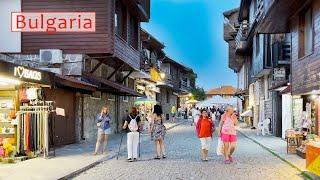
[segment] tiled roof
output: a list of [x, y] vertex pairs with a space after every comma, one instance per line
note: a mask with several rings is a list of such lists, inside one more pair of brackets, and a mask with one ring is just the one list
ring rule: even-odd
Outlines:
[[212, 89], [206, 92], [207, 95], [234, 95], [237, 90], [237, 89], [231, 86], [220, 86], [222, 87]]

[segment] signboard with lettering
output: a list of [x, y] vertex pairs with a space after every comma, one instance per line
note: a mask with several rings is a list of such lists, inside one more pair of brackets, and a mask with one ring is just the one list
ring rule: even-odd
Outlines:
[[286, 73], [285, 68], [275, 68], [273, 74], [274, 80], [277, 81], [284, 81], [286, 78]]
[[40, 81], [42, 79], [42, 75], [41, 72], [33, 70], [28, 69], [22, 66], [16, 66], [18, 67], [14, 67], [14, 76], [19, 77], [20, 79], [22, 78], [35, 80]]

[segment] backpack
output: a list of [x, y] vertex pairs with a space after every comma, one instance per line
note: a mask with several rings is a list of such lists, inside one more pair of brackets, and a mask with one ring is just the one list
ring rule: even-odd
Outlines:
[[136, 118], [139, 116], [137, 116], [133, 119], [130, 114], [129, 117], [131, 119], [129, 124], [128, 127], [131, 132], [135, 132], [138, 131], [138, 124], [136, 120]]

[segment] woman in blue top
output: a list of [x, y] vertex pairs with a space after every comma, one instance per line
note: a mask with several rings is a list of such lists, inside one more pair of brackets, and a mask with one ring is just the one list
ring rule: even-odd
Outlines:
[[96, 121], [98, 129], [98, 134], [97, 139], [96, 146], [94, 154], [95, 156], [101, 148], [101, 143], [102, 145], [102, 153], [104, 153], [106, 149], [107, 144], [108, 136], [111, 132], [110, 129], [110, 125], [111, 117], [109, 114], [109, 110], [107, 106], [103, 106], [101, 111], [102, 112], [97, 115]]

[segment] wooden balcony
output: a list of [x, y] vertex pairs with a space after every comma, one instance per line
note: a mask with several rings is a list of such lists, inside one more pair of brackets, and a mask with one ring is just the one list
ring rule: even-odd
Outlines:
[[115, 34], [114, 56], [115, 57], [121, 60], [135, 69], [138, 70], [140, 69], [140, 52], [131, 46], [124, 40], [119, 36]]
[[157, 86], [167, 87], [172, 88], [174, 87], [173, 78], [173, 76], [169, 74], [165, 74], [164, 80], [163, 78], [162, 81], [157, 82]]
[[227, 22], [225, 22], [224, 25], [224, 40], [227, 42], [231, 40], [234, 40], [237, 34], [237, 32], [239, 29], [240, 25], [238, 23], [232, 24], [231, 24]]
[[187, 85], [189, 84], [185, 81], [181, 80], [180, 79], [179, 86], [180, 91], [185, 92], [190, 92], [191, 91], [191, 87]]
[[289, 18], [295, 14], [302, 7], [307, 3], [310, 1], [298, 0], [263, 0], [264, 2], [264, 9], [263, 7], [264, 14], [259, 25], [257, 29], [259, 33], [285, 33], [289, 32], [289, 28], [288, 24]]
[[241, 23], [235, 39], [236, 43], [236, 53], [242, 53], [247, 51], [248, 45], [247, 41], [248, 33], [248, 25], [247, 21], [243, 21], [245, 22]]

